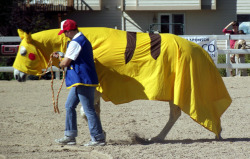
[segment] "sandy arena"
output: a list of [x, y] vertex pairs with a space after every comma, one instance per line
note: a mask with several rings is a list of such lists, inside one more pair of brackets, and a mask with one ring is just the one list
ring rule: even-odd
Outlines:
[[[59, 104], [60, 114], [55, 114], [53, 109], [51, 89], [49, 80], [29, 81], [22, 83], [14, 81], [0, 81], [0, 159], [47, 159], [51, 158], [90, 159], [154, 159], [189, 158], [196, 159], [200, 158], [217, 159], [250, 159], [250, 77], [228, 77], [223, 79], [230, 94], [233, 100], [231, 105], [222, 116], [222, 141], [216, 141], [214, 134], [193, 121], [190, 117], [183, 113], [170, 132], [163, 143], [144, 144], [135, 142], [131, 136], [135, 133], [144, 138], [149, 138], [158, 134], [165, 124], [169, 116], [169, 105], [165, 102], [140, 100], [120, 105], [114, 105], [110, 102], [101, 101], [101, 107], [102, 111], [101, 116], [103, 127], [107, 134], [107, 145], [103, 147], [84, 147], [80, 144], [88, 142], [90, 138], [86, 122], [82, 119], [78, 118], [79, 135], [77, 138], [77, 145], [73, 146], [60, 146], [53, 141], [57, 138], [63, 137], [65, 112], [64, 107], [68, 92], [64, 85], [59, 98]], [[54, 81], [55, 90], [57, 91], [60, 85], [60, 81]], [[77, 109], [79, 118], [79, 109]]]

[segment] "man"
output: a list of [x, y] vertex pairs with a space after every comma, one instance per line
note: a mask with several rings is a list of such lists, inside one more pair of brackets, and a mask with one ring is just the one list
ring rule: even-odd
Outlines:
[[[93, 56], [93, 52], [91, 44], [88, 40], [82, 33], [78, 31], [77, 25], [75, 21], [68, 19], [61, 22], [61, 30], [57, 35], [64, 33], [66, 37], [70, 38], [71, 40], [68, 44], [64, 59], [60, 62], [59, 67], [63, 68], [67, 67], [66, 77], [65, 81], [66, 87], [70, 89], [67, 100], [65, 105], [66, 111], [65, 130], [64, 137], [60, 139], [56, 139], [55, 141], [60, 144], [74, 145], [76, 144], [77, 130], [77, 124], [76, 111], [75, 109], [80, 101], [82, 105], [85, 113], [88, 120], [88, 123], [91, 139], [90, 143], [84, 144], [84, 146], [103, 146], [106, 144], [105, 140], [105, 136], [103, 132], [102, 127], [100, 120], [95, 111], [94, 106], [94, 95], [95, 89], [98, 84], [98, 78], [96, 73], [94, 61]], [[54, 57], [58, 58], [59, 54], [57, 52], [53, 52]]]

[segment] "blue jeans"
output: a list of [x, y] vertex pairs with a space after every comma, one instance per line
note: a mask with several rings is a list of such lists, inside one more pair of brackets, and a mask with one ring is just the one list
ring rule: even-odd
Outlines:
[[77, 135], [77, 119], [76, 108], [80, 101], [81, 103], [84, 111], [88, 120], [88, 124], [92, 142], [93, 141], [106, 139], [105, 138], [103, 133], [102, 126], [100, 120], [95, 111], [94, 106], [94, 97], [95, 87], [92, 87], [80, 85], [79, 86], [71, 88], [65, 105], [66, 110], [65, 131], [65, 136], [76, 137]]

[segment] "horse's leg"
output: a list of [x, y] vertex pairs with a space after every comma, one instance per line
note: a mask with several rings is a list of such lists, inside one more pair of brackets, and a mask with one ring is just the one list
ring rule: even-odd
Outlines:
[[[98, 114], [99, 120], [100, 118], [100, 103], [101, 93], [100, 93], [97, 91], [95, 91], [94, 100], [94, 106], [97, 116]], [[82, 117], [83, 118], [84, 118], [87, 123], [87, 118], [84, 112], [83, 107], [80, 108], [80, 113]]]
[[160, 133], [156, 136], [148, 140], [150, 141], [154, 141], [152, 142], [157, 141], [155, 142], [160, 141], [164, 140], [167, 135], [171, 129], [172, 127], [180, 116], [181, 114], [181, 109], [177, 106], [173, 104], [173, 101], [169, 101], [170, 109], [170, 116], [168, 121], [165, 126]]
[[[235, 56], [235, 60], [236, 64], [239, 64], [240, 60], [239, 59], [239, 54], [236, 54]], [[236, 74], [235, 72], [236, 76], [240, 77], [241, 75], [241, 70], [237, 68], [236, 69]]]
[[222, 140], [223, 138], [222, 139], [221, 135], [222, 129], [218, 136], [216, 134], [215, 139], [218, 140]]
[[[95, 109], [96, 113], [100, 120], [101, 120], [100, 117], [100, 111], [101, 113], [100, 105], [101, 93], [97, 91], [95, 91], [94, 104]], [[80, 113], [83, 119], [85, 119], [85, 120], [88, 124], [88, 121], [83, 109], [83, 107], [80, 108]], [[103, 129], [103, 132], [106, 139], [106, 133]]]
[[[95, 92], [94, 105], [96, 113], [101, 121], [100, 114], [101, 112], [100, 105], [101, 94], [102, 95], [100, 92], [96, 91]], [[103, 129], [103, 132], [106, 140], [106, 133]]]

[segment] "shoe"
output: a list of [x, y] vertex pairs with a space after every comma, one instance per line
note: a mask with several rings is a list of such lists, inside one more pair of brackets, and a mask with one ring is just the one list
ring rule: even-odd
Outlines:
[[64, 137], [60, 139], [56, 139], [55, 142], [63, 145], [76, 145], [76, 142], [75, 137], [71, 137], [65, 136]]
[[82, 145], [88, 147], [91, 146], [105, 146], [106, 144], [105, 140], [101, 140], [99, 141], [90, 141], [89, 143], [85, 144]]

